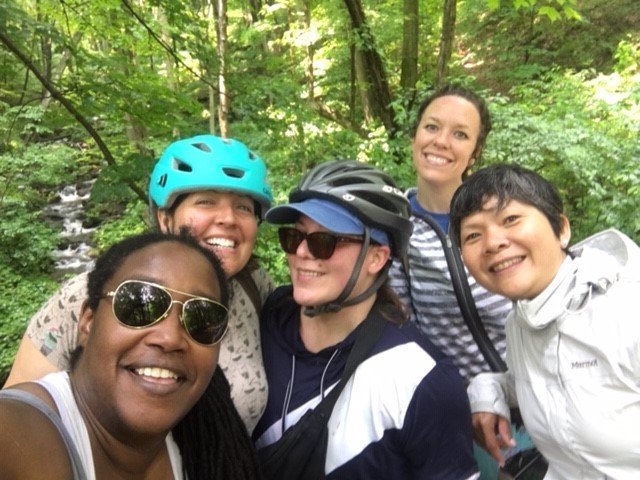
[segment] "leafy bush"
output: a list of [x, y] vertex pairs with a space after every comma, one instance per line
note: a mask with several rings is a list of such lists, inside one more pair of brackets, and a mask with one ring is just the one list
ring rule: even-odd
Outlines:
[[147, 210], [147, 206], [139, 202], [132, 202], [125, 210], [119, 218], [102, 224], [98, 230], [94, 233], [94, 243], [98, 251], [102, 251], [118, 241], [132, 235], [144, 232], [150, 228], [148, 221]]
[[638, 170], [640, 148], [628, 120], [624, 101], [602, 101], [602, 86], [608, 84], [602, 77], [588, 78], [588, 72], [577, 74], [550, 73], [541, 80], [512, 89], [512, 99], [499, 96], [493, 99], [494, 129], [488, 140], [488, 146], [485, 156], [487, 163], [502, 161], [521, 164], [537, 171], [555, 184], [562, 194], [573, 229], [573, 238], [577, 240], [606, 227], [616, 227], [636, 240], [640, 240], [640, 220], [637, 214], [638, 193], [640, 193], [640, 176]]
[[51, 253], [58, 241], [58, 236], [56, 232], [42, 223], [40, 214], [29, 211], [22, 205], [16, 202], [8, 202], [0, 206], [0, 217], [4, 219], [0, 224], [0, 237], [3, 241], [0, 245], [0, 265], [15, 272], [20, 273], [47, 273], [51, 271], [53, 264], [53, 259]]
[[11, 367], [19, 342], [23, 335], [30, 318], [56, 289], [58, 285], [46, 275], [36, 276], [30, 275], [26, 276], [21, 272], [17, 272], [0, 264], [0, 313], [2, 317], [0, 324], [0, 380], [5, 378]]

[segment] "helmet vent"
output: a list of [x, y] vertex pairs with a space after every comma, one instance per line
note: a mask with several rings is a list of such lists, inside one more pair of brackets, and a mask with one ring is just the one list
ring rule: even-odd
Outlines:
[[251, 160], [255, 160], [257, 157], [253, 152], [249, 151], [249, 159]]
[[183, 172], [192, 172], [193, 170], [191, 165], [178, 159], [174, 159], [174, 169]]
[[234, 178], [243, 178], [245, 174], [245, 171], [240, 169], [230, 168], [223, 168], [224, 173], [228, 176]]
[[211, 153], [212, 150], [211, 149], [207, 144], [203, 143], [194, 143], [193, 146], [194, 147], [198, 149], [207, 153]]

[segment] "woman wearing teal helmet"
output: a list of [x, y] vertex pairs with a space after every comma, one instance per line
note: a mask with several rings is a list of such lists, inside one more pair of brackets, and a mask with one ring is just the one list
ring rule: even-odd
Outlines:
[[271, 191], [266, 181], [266, 168], [264, 162], [238, 140], [224, 139], [211, 135], [201, 135], [173, 143], [165, 151], [155, 166], [150, 179], [149, 192], [152, 215], [160, 229], [166, 231], [187, 230], [206, 247], [214, 250], [222, 262], [226, 273], [231, 277], [239, 273], [248, 263], [252, 254], [257, 234], [258, 220], [270, 206], [272, 199]]
[[[266, 403], [267, 390], [259, 341], [257, 309], [273, 288], [272, 281], [252, 257], [260, 219], [271, 203], [272, 195], [268, 184], [265, 163], [241, 142], [209, 135], [200, 135], [171, 143], [163, 153], [151, 174], [149, 188], [151, 215], [160, 231], [172, 233], [188, 233], [202, 245], [216, 253], [230, 281], [231, 291], [229, 331], [221, 344], [219, 363], [230, 383], [232, 398], [248, 430], [252, 430]], [[5, 386], [38, 378], [49, 372], [68, 369], [69, 354], [76, 346], [76, 327], [86, 290], [86, 274], [82, 274], [68, 281], [32, 318], [20, 345], [13, 367]]]

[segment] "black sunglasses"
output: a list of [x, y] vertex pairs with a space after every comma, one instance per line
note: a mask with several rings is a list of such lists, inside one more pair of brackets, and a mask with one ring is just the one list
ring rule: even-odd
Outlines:
[[[166, 287], [145, 281], [135, 280], [127, 280], [120, 284], [115, 291], [105, 293], [103, 297], [112, 297], [112, 309], [117, 320], [126, 327], [140, 329], [149, 327], [166, 318], [173, 304], [177, 303], [182, 305], [181, 322], [191, 339], [202, 345], [211, 346], [222, 340], [228, 328], [228, 312], [225, 306], [213, 300], [170, 289]], [[193, 297], [183, 302], [172, 299], [171, 292]]]
[[315, 258], [325, 260], [330, 258], [333, 254], [338, 243], [363, 243], [363, 239], [337, 235], [327, 232], [320, 232], [306, 233], [291, 227], [280, 227], [278, 231], [279, 240], [282, 248], [287, 254], [295, 254], [300, 244], [305, 240], [307, 241], [307, 247], [309, 251]]

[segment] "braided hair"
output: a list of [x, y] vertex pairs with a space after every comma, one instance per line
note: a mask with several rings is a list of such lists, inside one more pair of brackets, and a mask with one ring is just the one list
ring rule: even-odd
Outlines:
[[237, 480], [261, 479], [255, 448], [239, 415], [231, 399], [229, 383], [219, 366], [203, 395], [190, 411], [172, 430], [173, 436], [181, 451], [184, 473], [189, 480], [209, 480], [214, 479]]

